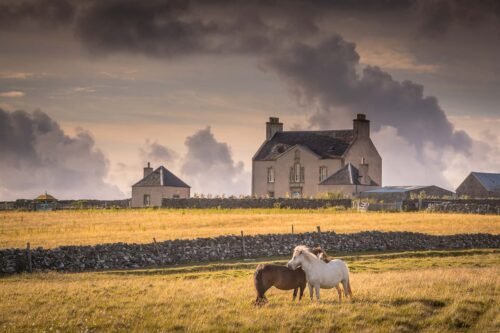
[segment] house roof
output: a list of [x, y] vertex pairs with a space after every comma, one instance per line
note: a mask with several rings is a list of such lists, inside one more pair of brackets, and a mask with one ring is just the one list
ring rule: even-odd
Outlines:
[[163, 166], [160, 166], [150, 174], [132, 186], [135, 187], [163, 186], [180, 187], [191, 187], [188, 185]]
[[[363, 185], [359, 180], [360, 176], [359, 174], [359, 170], [350, 163], [348, 163], [342, 168], [321, 182], [319, 185]], [[370, 186], [379, 186], [372, 179]]]
[[495, 192], [499, 192], [500, 190], [500, 173], [489, 173], [475, 172], [471, 172], [471, 173], [481, 184], [487, 191]]
[[264, 143], [256, 154], [253, 160], [274, 160], [293, 146], [300, 145], [307, 147], [313, 152], [322, 158], [335, 158], [343, 155], [354, 139], [353, 130], [330, 130], [328, 131], [293, 131], [277, 132], [271, 139]]

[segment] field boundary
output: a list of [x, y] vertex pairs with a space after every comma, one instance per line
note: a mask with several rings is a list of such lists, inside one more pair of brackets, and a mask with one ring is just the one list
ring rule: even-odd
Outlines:
[[115, 269], [133, 269], [164, 266], [188, 263], [282, 256], [290, 255], [296, 245], [321, 246], [328, 251], [342, 253], [432, 250], [447, 250], [483, 248], [500, 249], [500, 235], [484, 234], [462, 234], [438, 236], [411, 232], [388, 232], [370, 231], [347, 234], [338, 234], [334, 232], [317, 232], [313, 233], [291, 234], [274, 234], [247, 236], [224, 236], [186, 240], [174, 240], [144, 244], [133, 244], [119, 243], [90, 246], [65, 246], [53, 249], [38, 248], [34, 249], [0, 249], [0, 273], [15, 273], [29, 270], [38, 271], [49, 270], [74, 272]]

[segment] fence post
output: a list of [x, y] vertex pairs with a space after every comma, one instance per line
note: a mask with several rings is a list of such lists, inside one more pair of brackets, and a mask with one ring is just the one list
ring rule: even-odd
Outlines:
[[32, 273], [32, 260], [31, 256], [30, 241], [29, 243], [28, 241], [26, 250], [27, 260], [28, 272]]
[[320, 226], [315, 227], [317, 228], [317, 231], [320, 235], [321, 233], [321, 231]]
[[245, 232], [241, 231], [241, 239], [242, 255], [244, 259], [246, 256], [246, 251], [244, 237], [244, 233]]
[[322, 246], [322, 244], [321, 231], [320, 226], [315, 227], [317, 228], [318, 238], [319, 242], [319, 246]]
[[293, 223], [291, 227], [292, 232], [291, 232], [293, 236], [294, 232], [294, 227]]
[[160, 259], [160, 263], [162, 264], [164, 263], [163, 258], [163, 256], [162, 256], [158, 246], [157, 242], [155, 238], [153, 238], [153, 243], [157, 254]]

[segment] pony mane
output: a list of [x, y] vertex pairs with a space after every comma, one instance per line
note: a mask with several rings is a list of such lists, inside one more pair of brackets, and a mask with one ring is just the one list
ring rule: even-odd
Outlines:
[[294, 248], [293, 256], [294, 256], [299, 252], [301, 251], [305, 256], [305, 257], [307, 260], [314, 259], [318, 259], [316, 255], [313, 254], [307, 246], [303, 245], [299, 245]]

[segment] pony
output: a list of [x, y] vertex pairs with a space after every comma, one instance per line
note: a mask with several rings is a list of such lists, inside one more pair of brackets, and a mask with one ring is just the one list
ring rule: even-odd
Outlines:
[[338, 284], [342, 282], [345, 296], [352, 298], [352, 292], [349, 279], [349, 271], [347, 266], [342, 260], [336, 259], [326, 263], [313, 254], [305, 245], [300, 245], [295, 247], [292, 258], [287, 264], [287, 268], [296, 269], [300, 266], [305, 273], [308, 284], [311, 301], [313, 298], [313, 289], [315, 290], [317, 300], [320, 301], [320, 288], [329, 289], [336, 287], [339, 295], [339, 304], [341, 301], [341, 292], [339, 291]]
[[331, 261], [328, 256], [326, 252], [319, 246], [317, 246], [310, 251], [320, 259], [326, 263], [330, 262]]
[[306, 285], [306, 277], [304, 271], [301, 269], [293, 270], [284, 266], [268, 264], [259, 264], [254, 273], [254, 283], [257, 295], [255, 302], [255, 306], [264, 304], [268, 301], [264, 293], [273, 286], [281, 290], [294, 290], [293, 295], [293, 302], [296, 298], [298, 290], [300, 288], [299, 301], [300, 301], [303, 295]]

